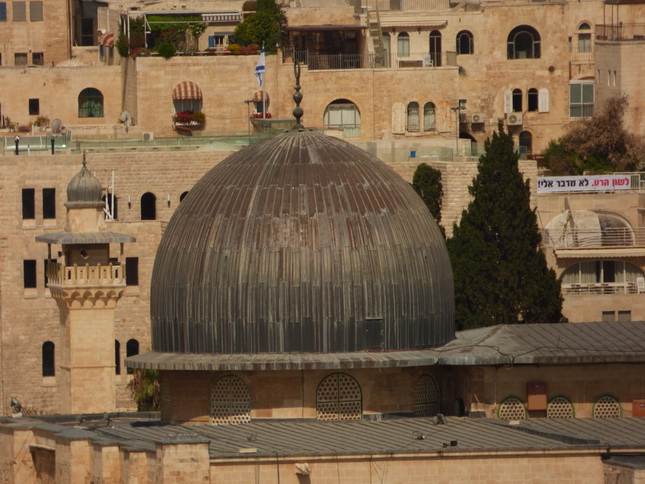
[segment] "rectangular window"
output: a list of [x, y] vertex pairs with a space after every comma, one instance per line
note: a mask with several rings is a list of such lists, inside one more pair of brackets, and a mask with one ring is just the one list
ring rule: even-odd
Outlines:
[[138, 286], [139, 284], [138, 257], [127, 257], [125, 266], [126, 278], [126, 286]]
[[602, 321], [611, 323], [616, 322], [616, 320], [615, 311], [602, 311]]
[[570, 83], [570, 117], [573, 118], [590, 117], [593, 115], [594, 101], [594, 83]]
[[27, 53], [15, 53], [14, 56], [15, 62], [15, 66], [26, 66], [28, 63], [28, 58]]
[[13, 21], [15, 22], [22, 21], [26, 21], [26, 2], [22, 1], [13, 1]]
[[32, 1], [29, 3], [30, 9], [30, 21], [34, 22], [35, 21], [43, 21], [43, 1]]
[[7, 20], [7, 16], [6, 12], [7, 12], [6, 6], [6, 2], [0, 2], [0, 22], [6, 22]]
[[24, 288], [37, 288], [36, 271], [36, 260], [24, 260], [23, 263]]
[[39, 103], [39, 99], [35, 99], [31, 98], [33, 99], [29, 99], [28, 103], [29, 109], [29, 115], [38, 115], [40, 114]]
[[[48, 284], [48, 269], [50, 261], [47, 259], [43, 260], [44, 264], [43, 263], [44, 275], [44, 284], [46, 288]], [[54, 263], [53, 260], [52, 263]]]
[[618, 313], [618, 322], [631, 322], [631, 310], [619, 310]]
[[38, 53], [34, 52], [32, 55], [32, 61], [33, 65], [44, 66], [44, 53]]
[[22, 216], [23, 220], [31, 219], [35, 219], [35, 189], [31, 188], [22, 189]]
[[56, 192], [55, 188], [43, 188], [42, 193], [42, 201], [43, 219], [56, 219]]

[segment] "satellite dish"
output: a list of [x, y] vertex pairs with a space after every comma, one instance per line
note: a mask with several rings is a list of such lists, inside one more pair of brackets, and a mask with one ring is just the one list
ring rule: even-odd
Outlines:
[[62, 126], [62, 122], [61, 120], [57, 118], [58, 119], [54, 119], [51, 125], [52, 133], [59, 134]]

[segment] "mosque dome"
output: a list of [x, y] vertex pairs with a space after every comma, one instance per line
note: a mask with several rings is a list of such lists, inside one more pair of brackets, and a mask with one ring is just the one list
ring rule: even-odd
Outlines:
[[452, 271], [445, 242], [427, 207], [405, 181], [377, 158], [342, 140], [309, 131], [294, 130], [251, 145], [229, 156], [198, 181], [171, 218], [159, 245], [152, 276], [151, 303], [153, 351], [171, 353], [226, 354], [307, 353], [342, 353], [364, 351], [399, 351], [441, 346], [454, 338], [454, 300]]
[[100, 182], [94, 175], [90, 173], [86, 166], [85, 161], [83, 161], [82, 170], [73, 177], [67, 186], [67, 195], [68, 203], [70, 202], [76, 204], [94, 204], [101, 203], [102, 197], [102, 187]]

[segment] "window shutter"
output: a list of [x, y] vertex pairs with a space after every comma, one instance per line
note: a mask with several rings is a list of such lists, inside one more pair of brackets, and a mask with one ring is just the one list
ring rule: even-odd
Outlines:
[[210, 48], [214, 48], [215, 46], [215, 37], [213, 36], [208, 36], [208, 47]]
[[538, 99], [538, 108], [539, 112], [549, 112], [549, 93], [548, 89], [544, 88], [543, 88], [539, 90]]
[[395, 103], [392, 108], [392, 132], [395, 134], [404, 134], [407, 117], [406, 108], [403, 103]]
[[512, 113], [512, 92], [511, 90], [507, 90], [505, 91], [504, 92], [504, 113], [507, 114]]
[[7, 18], [6, 13], [6, 2], [0, 2], [0, 22], [6, 22]]
[[26, 21], [26, 3], [23, 1], [13, 1], [13, 21]]
[[30, 4], [30, 21], [43, 21], [43, 1], [31, 1]]

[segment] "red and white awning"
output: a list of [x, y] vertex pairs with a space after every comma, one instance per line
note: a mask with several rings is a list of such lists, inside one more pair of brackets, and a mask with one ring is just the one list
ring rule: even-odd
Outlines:
[[183, 81], [174, 88], [172, 96], [173, 100], [202, 100], [202, 92], [199, 86], [195, 83], [191, 81]]

